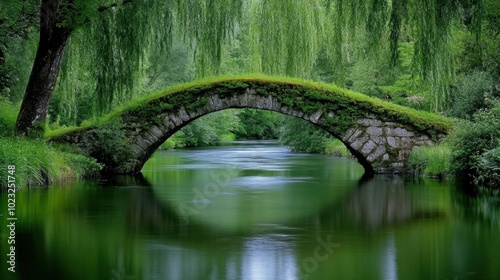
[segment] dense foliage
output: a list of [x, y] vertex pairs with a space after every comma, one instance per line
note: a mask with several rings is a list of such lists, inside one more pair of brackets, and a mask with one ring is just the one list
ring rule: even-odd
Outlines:
[[332, 136], [327, 133], [323, 130], [316, 127], [302, 120], [295, 118], [287, 118], [280, 130], [280, 143], [285, 146], [290, 147], [292, 151], [314, 153], [324, 153], [325, 151], [328, 140], [332, 139]]
[[500, 187], [499, 172], [500, 153], [498, 152], [500, 147], [500, 102], [495, 102], [494, 107], [488, 110], [482, 110], [476, 113], [473, 118], [473, 122], [464, 121], [460, 123], [458, 131], [452, 135], [450, 140], [452, 152], [451, 157], [451, 172], [458, 178], [469, 181], [473, 179], [476, 184], [492, 187]]
[[[461, 1], [416, 0], [395, 1], [367, 0], [350, 1], [338, 0], [321, 1], [293, 0], [263, 0], [259, 1], [219, 0], [160, 1], [156, 0], [115, 2], [104, 0], [43, 0], [39, 5], [8, 0], [4, 3], [0, 17], [1, 26], [7, 26], [0, 43], [16, 37], [16, 30], [28, 35], [30, 28], [39, 32], [38, 48], [16, 125], [17, 134], [26, 134], [41, 127], [39, 122], [45, 122], [58, 74], [62, 68], [62, 80], [75, 84], [74, 78], [64, 79], [76, 71], [88, 74], [87, 89], [92, 92], [92, 102], [97, 113], [111, 109], [116, 102], [130, 96], [135, 89], [144, 63], [170, 54], [175, 38], [181, 36], [193, 51], [197, 75], [222, 74], [221, 65], [232, 39], [236, 38], [245, 45], [246, 69], [265, 73], [305, 77], [309, 75], [321, 52], [335, 65], [333, 80], [342, 85], [346, 80], [347, 66], [356, 60], [369, 58], [390, 62], [381, 64], [397, 67], [400, 63], [400, 47], [405, 40], [412, 42], [412, 73], [418, 76], [429, 86], [432, 93], [430, 103], [434, 111], [444, 111], [449, 101], [449, 85], [453, 82], [454, 70], [453, 28], [457, 22], [473, 31], [478, 46], [482, 41], [483, 25], [495, 31], [495, 10], [499, 4], [493, 0]], [[0, 61], [3, 66], [5, 56], [2, 51]]]

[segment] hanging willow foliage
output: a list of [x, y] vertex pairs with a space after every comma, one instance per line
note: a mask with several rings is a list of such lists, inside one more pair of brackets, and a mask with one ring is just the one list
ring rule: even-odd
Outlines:
[[115, 97], [129, 97], [134, 86], [138, 72], [146, 54], [151, 51], [155, 52], [166, 53], [170, 51], [172, 32], [172, 10], [167, 1], [143, 0], [141, 1], [133, 1], [121, 8], [114, 8], [104, 12], [92, 26], [93, 39], [96, 45], [96, 49], [94, 59], [96, 83], [96, 107], [100, 112], [109, 110]]
[[222, 57], [223, 46], [226, 40], [232, 36], [237, 22], [241, 20], [242, 7], [243, 3], [242, 0], [208, 0], [204, 1], [194, 0], [178, 0], [178, 13], [181, 32], [187, 36], [187, 40], [193, 42], [197, 53], [197, 72], [199, 76], [216, 75], [220, 73], [219, 69]]
[[457, 2], [453, 1], [427, 0], [417, 0], [412, 2], [410, 9], [411, 18], [415, 42], [413, 62], [415, 72], [425, 80], [429, 82], [433, 96], [432, 104], [435, 111], [442, 111], [445, 107], [449, 99], [449, 85], [454, 77], [454, 63], [452, 49], [452, 36], [451, 31], [453, 20], [458, 16], [458, 7]]
[[[109, 1], [94, 0], [102, 7], [107, 7], [85, 18], [91, 22], [82, 28], [87, 32], [78, 32], [73, 36], [82, 36], [89, 44], [77, 45], [78, 40], [71, 40], [71, 48], [86, 47], [94, 52], [91, 65], [96, 87], [95, 92], [96, 106], [103, 112], [110, 108], [115, 100], [129, 96], [142, 65], [149, 53], [168, 55], [174, 33], [179, 32], [194, 50], [198, 76], [218, 75], [224, 47], [237, 30], [247, 30], [252, 70], [269, 74], [308, 77], [320, 50], [325, 50], [337, 71], [335, 81], [342, 84], [345, 78], [345, 66], [353, 53], [363, 56], [380, 56], [380, 52], [387, 52], [387, 62], [397, 66], [399, 55], [399, 43], [402, 31], [414, 41], [413, 67], [415, 72], [430, 84], [434, 94], [433, 109], [441, 112], [449, 98], [448, 86], [453, 79], [454, 69], [451, 30], [455, 19], [460, 18], [460, 3], [467, 0], [349, 0], [178, 0], [174, 1], [152, 0], [124, 0], [120, 5]], [[477, 13], [481, 12], [481, 0], [475, 0]], [[241, 24], [250, 24], [245, 28], [241, 28]], [[90, 59], [81, 55], [78, 59]]]
[[391, 61], [390, 59], [391, 66], [396, 66], [400, 55], [398, 50], [401, 30], [403, 22], [403, 19], [407, 17], [407, 0], [393, 0], [389, 25], [390, 34], [389, 38], [390, 46], [390, 53]]
[[252, 17], [251, 36], [253, 42], [254, 58], [258, 59], [258, 70], [268, 74], [305, 77], [309, 73], [315, 61], [319, 48], [320, 37], [323, 30], [324, 10], [320, 2], [315, 0], [262, 0], [251, 2], [250, 12]]

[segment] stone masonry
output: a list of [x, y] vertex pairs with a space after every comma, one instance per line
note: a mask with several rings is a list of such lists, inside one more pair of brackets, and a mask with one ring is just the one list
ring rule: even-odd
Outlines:
[[201, 108], [191, 110], [181, 107], [178, 112], [161, 115], [161, 125], [152, 125], [147, 131], [139, 127], [130, 136], [136, 139], [132, 141], [134, 151], [138, 156], [139, 162], [145, 162], [164, 141], [179, 129], [193, 120], [208, 113], [229, 108], [253, 108], [274, 111], [304, 119], [323, 128], [342, 141], [358, 160], [368, 173], [395, 173], [402, 172], [409, 155], [414, 147], [426, 145], [431, 146], [437, 143], [424, 133], [415, 131], [411, 127], [393, 122], [380, 120], [374, 115], [369, 115], [358, 120], [355, 125], [347, 130], [344, 135], [335, 135], [325, 124], [327, 119], [336, 117], [335, 112], [326, 112], [319, 110], [311, 114], [306, 114], [300, 111], [285, 106], [272, 96], [261, 96], [249, 89], [243, 94], [229, 97], [211, 96], [209, 102]]
[[[385, 119], [372, 113], [361, 114], [341, 135], [331, 125], [341, 112], [328, 111], [327, 106], [312, 113], [307, 114], [298, 109], [283, 104], [271, 94], [267, 96], [258, 93], [250, 87], [236, 94], [221, 94], [207, 92], [204, 96], [209, 99], [201, 105], [187, 108], [187, 106], [177, 106], [175, 110], [167, 110], [147, 119], [127, 123], [126, 110], [121, 118], [124, 122], [121, 128], [125, 135], [126, 140], [130, 145], [135, 157], [122, 166], [113, 167], [116, 173], [135, 173], [140, 171], [145, 163], [161, 144], [181, 128], [199, 117], [213, 112], [230, 108], [253, 108], [274, 111], [304, 119], [324, 129], [331, 134], [342, 141], [368, 173], [396, 173], [404, 171], [405, 164], [412, 150], [419, 146], [431, 146], [437, 144], [445, 135], [439, 135], [433, 139], [424, 131], [417, 130], [409, 123], [404, 124]], [[84, 130], [73, 134], [64, 135], [62, 141], [69, 142], [77, 145], [81, 138], [88, 130]], [[148, 110], [147, 103], [139, 110]]]

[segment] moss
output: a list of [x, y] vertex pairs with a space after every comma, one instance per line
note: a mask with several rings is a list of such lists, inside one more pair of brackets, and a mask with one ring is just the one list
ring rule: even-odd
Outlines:
[[[222, 77], [202, 80], [174, 86], [158, 93], [134, 101], [127, 105], [96, 121], [95, 123], [104, 123], [119, 116], [125, 123], [132, 122], [147, 126], [160, 123], [158, 116], [164, 113], [175, 112], [183, 105], [188, 111], [205, 106], [212, 95], [231, 96], [243, 93], [248, 88], [254, 89], [257, 94], [263, 96], [272, 96], [289, 108], [310, 114], [319, 110], [334, 112], [338, 117], [326, 120], [328, 126], [332, 131], [340, 134], [348, 128], [357, 118], [370, 114], [377, 115], [379, 119], [386, 121], [393, 121], [429, 134], [435, 140], [439, 134], [446, 134], [454, 127], [451, 120], [435, 114], [415, 110], [361, 94], [340, 88], [334, 85], [307, 81], [297, 79], [273, 77], [255, 75], [253, 76], [244, 76]], [[51, 137], [71, 132], [80, 128], [69, 128], [65, 130], [54, 131], [45, 135]]]

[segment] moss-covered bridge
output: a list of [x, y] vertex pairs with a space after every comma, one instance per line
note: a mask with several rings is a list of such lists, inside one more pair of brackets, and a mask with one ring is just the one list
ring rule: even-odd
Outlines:
[[106, 168], [113, 173], [132, 173], [139, 172], [144, 164], [161, 144], [177, 131], [197, 118], [213, 112], [230, 108], [253, 108], [273, 111], [301, 118], [320, 127], [342, 141], [368, 173], [386, 173], [403, 171], [410, 152], [414, 147], [435, 144], [445, 137], [452, 125], [450, 121], [437, 115], [418, 111], [329, 85], [290, 79], [263, 77], [236, 77], [234, 78], [221, 78], [186, 84], [174, 87], [136, 102], [105, 117], [99, 123], [64, 132], [53, 133], [52, 138], [59, 142], [67, 142], [84, 148], [101, 162], [110, 162], [103, 158], [110, 155], [91, 151], [100, 151], [96, 147], [99, 128], [111, 122], [118, 133], [111, 137], [117, 137], [130, 148], [128, 159]]

